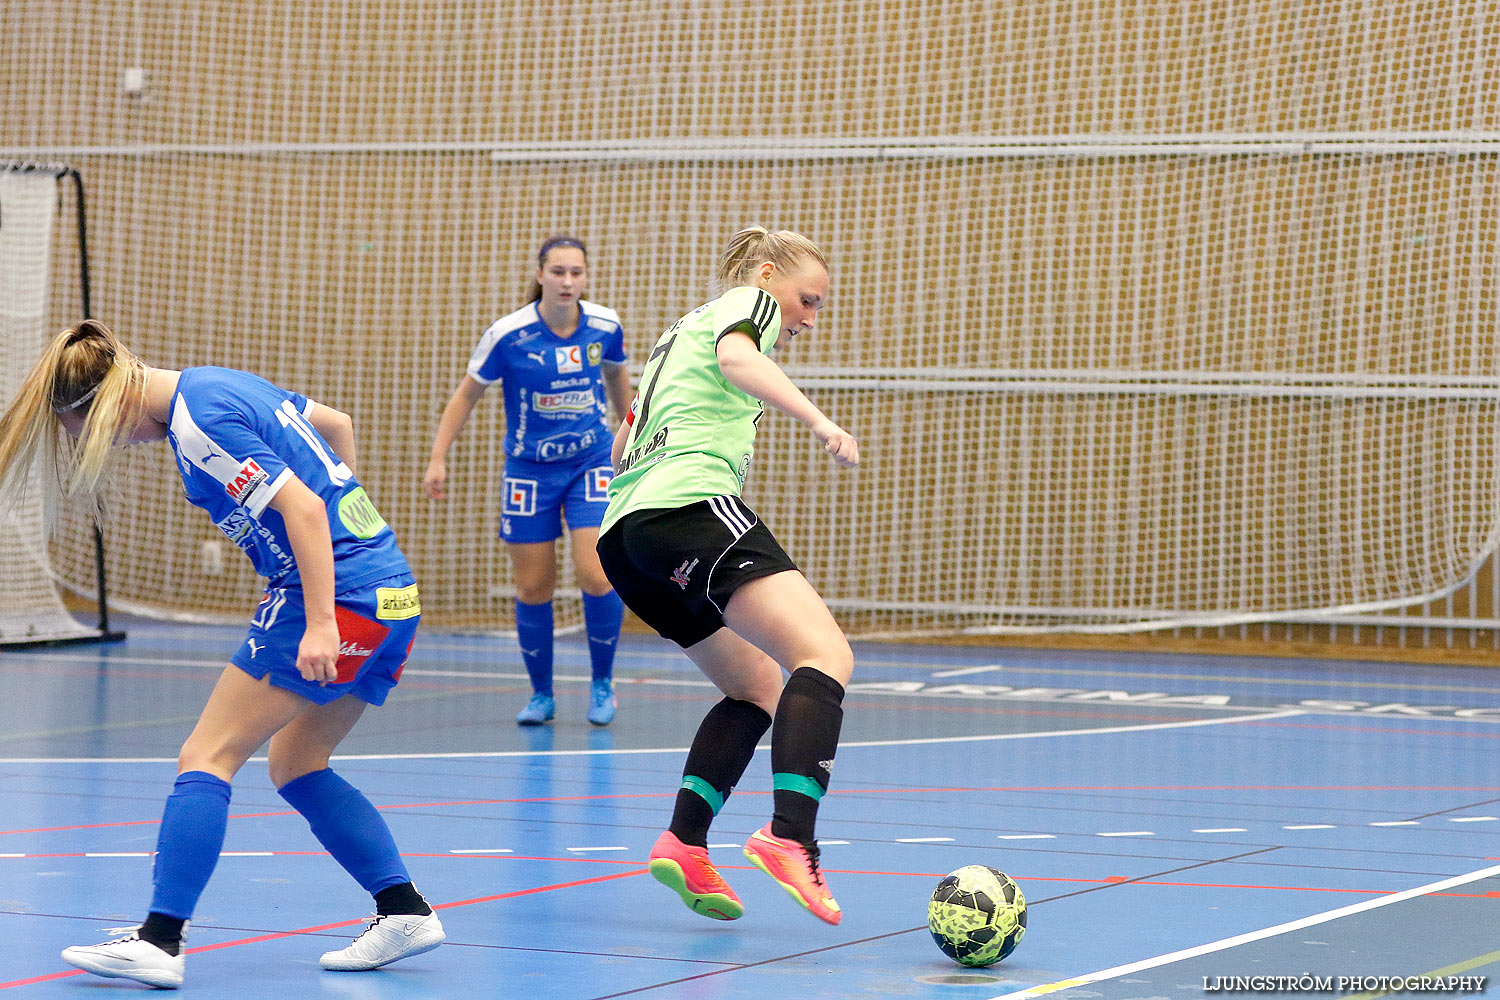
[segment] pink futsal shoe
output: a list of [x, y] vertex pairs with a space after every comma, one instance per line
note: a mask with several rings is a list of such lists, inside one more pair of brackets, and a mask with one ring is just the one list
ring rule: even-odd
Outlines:
[[650, 853], [649, 870], [654, 878], [677, 893], [685, 904], [696, 913], [718, 920], [734, 920], [743, 915], [743, 904], [709, 860], [706, 848], [685, 845], [669, 830], [661, 834]]
[[816, 845], [808, 845], [774, 836], [769, 823], [750, 837], [743, 849], [744, 856], [773, 878], [796, 900], [820, 919], [832, 925], [841, 923], [841, 910], [828, 889], [819, 869], [819, 851]]

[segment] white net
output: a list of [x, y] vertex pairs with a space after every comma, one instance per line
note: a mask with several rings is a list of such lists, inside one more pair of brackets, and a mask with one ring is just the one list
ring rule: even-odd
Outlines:
[[[1037, 4], [857, 0], [766, 5], [608, 0], [561, 5], [270, 0], [204, 4], [78, 0], [0, 10], [0, 83], [36, 114], [0, 120], [0, 143], [68, 156], [91, 181], [98, 312], [153, 363], [243, 366], [352, 412], [361, 433], [360, 475], [415, 563], [433, 625], [509, 628], [509, 565], [497, 540], [501, 415], [491, 393], [450, 455], [451, 500], [431, 503], [419, 486], [437, 416], [481, 330], [520, 302], [535, 247], [548, 232], [574, 231], [591, 245], [592, 297], [620, 311], [637, 365], [659, 331], [706, 296], [713, 258], [729, 234], [749, 221], [797, 227], [833, 258], [832, 304], [784, 360], [815, 400], [860, 437], [866, 464], [854, 474], [833, 471], [799, 427], [768, 417], [747, 496], [855, 634], [1141, 629], [1400, 607], [1460, 588], [1495, 547], [1500, 514], [1499, 368], [1495, 236], [1500, 220], [1500, 26], [1477, 5], [1284, 0], [1252, 5], [1066, 0]], [[256, 594], [248, 564], [206, 556], [215, 529], [179, 500], [166, 454], [138, 449], [128, 457], [111, 527], [111, 587], [125, 606], [178, 615], [241, 617]], [[61, 573], [81, 587], [93, 572], [88, 540], [80, 529], [55, 550]], [[119, 91], [130, 67], [146, 71], [139, 95]], [[76, 318], [54, 299], [54, 327]]]
[[[51, 170], [25, 170], [0, 164], [0, 358], [0, 399], [11, 400], [49, 338], [44, 324], [51, 285], [48, 279], [53, 220], [58, 207], [58, 181]], [[6, 587], [0, 606], [0, 645], [97, 636], [96, 632], [79, 624], [65, 610], [51, 573], [41, 492], [33, 489], [16, 505], [0, 509], [0, 566], [5, 566]]]

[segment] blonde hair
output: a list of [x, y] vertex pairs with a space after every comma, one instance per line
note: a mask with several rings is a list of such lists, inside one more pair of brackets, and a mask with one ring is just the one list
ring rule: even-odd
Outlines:
[[[99, 487], [108, 466], [111, 450], [127, 417], [140, 414], [147, 369], [102, 322], [87, 319], [55, 336], [25, 379], [20, 390], [0, 420], [0, 499], [8, 503], [27, 487], [35, 461], [41, 460], [41, 480], [49, 501], [61, 496], [88, 499], [97, 513]], [[62, 429], [59, 416], [70, 412], [84, 416], [83, 430], [76, 442]]]
[[822, 251], [807, 237], [789, 230], [769, 231], [761, 226], [750, 226], [734, 234], [720, 258], [716, 274], [717, 283], [726, 288], [750, 283], [754, 269], [767, 260], [783, 271], [792, 271], [806, 258], [810, 257], [827, 269], [827, 261]]

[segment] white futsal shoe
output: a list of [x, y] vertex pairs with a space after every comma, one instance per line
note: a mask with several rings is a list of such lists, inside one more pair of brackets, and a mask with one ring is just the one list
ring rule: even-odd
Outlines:
[[430, 951], [444, 942], [445, 934], [436, 912], [426, 915], [387, 915], [374, 917], [359, 936], [345, 949], [324, 953], [319, 961], [323, 969], [336, 971], [364, 971], [376, 969], [399, 960]]
[[125, 936], [94, 946], [75, 946], [64, 949], [60, 955], [65, 962], [101, 977], [130, 979], [159, 989], [176, 989], [183, 984], [184, 957], [170, 955], [157, 946], [140, 938], [137, 928], [114, 928], [105, 933], [125, 933]]

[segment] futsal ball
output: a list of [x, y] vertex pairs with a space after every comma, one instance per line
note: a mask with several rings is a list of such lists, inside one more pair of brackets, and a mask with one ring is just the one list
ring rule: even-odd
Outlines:
[[1012, 879], [998, 870], [982, 865], [967, 865], [944, 877], [933, 890], [928, 909], [928, 926], [933, 939], [945, 954], [960, 964], [970, 967], [987, 967], [1007, 957], [1022, 939], [1026, 929], [1026, 902], [1020, 889]]

